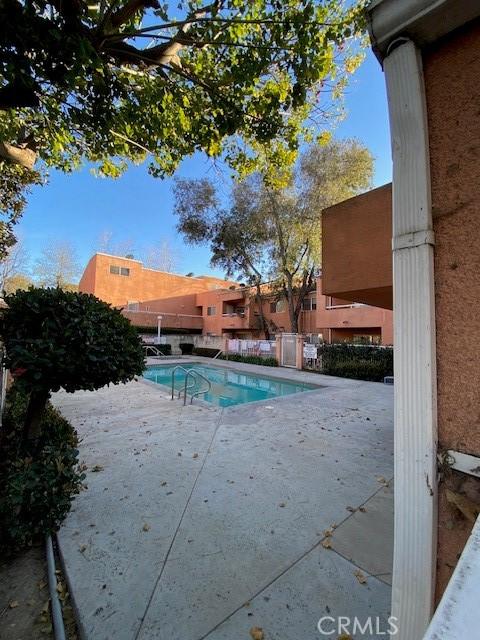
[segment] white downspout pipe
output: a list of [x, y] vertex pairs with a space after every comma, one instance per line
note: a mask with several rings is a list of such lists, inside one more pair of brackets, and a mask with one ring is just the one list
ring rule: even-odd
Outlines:
[[434, 242], [431, 210], [430, 169], [427, 121], [421, 55], [413, 41], [402, 39], [393, 44], [384, 62], [389, 108], [393, 164], [393, 233], [395, 424], [395, 495], [394, 556], [391, 615], [398, 619], [399, 632], [395, 640], [417, 640], [422, 638], [431, 618], [434, 598], [437, 536], [437, 462], [436, 371], [433, 248]]

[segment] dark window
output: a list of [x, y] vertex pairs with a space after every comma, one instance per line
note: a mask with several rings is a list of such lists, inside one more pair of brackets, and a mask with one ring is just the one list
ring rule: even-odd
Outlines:
[[273, 313], [280, 313], [285, 311], [286, 309], [286, 303], [284, 299], [282, 299], [275, 302], [271, 303], [270, 304], [270, 311]]
[[125, 276], [129, 276], [130, 274], [130, 270], [129, 268], [121, 267], [114, 265], [110, 265], [110, 273], [112, 274]]
[[208, 307], [207, 308], [207, 316], [212, 316], [216, 315], [216, 307], [214, 306], [210, 306]]
[[307, 298], [303, 300], [302, 309], [306, 311], [316, 310], [316, 298]]

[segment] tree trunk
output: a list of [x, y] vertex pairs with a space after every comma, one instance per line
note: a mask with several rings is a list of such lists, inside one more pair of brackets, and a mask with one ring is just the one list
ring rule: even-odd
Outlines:
[[265, 339], [268, 340], [270, 339], [270, 334], [268, 324], [266, 320], [265, 315], [263, 309], [263, 300], [261, 294], [261, 287], [259, 281], [256, 284], [256, 300], [258, 307], [260, 320], [262, 329], [265, 335]]
[[289, 316], [290, 324], [290, 329], [292, 333], [298, 333], [298, 327], [299, 311], [296, 307], [294, 298], [293, 283], [293, 278], [288, 274], [286, 277], [286, 285], [284, 285], [284, 290], [287, 300]]
[[24, 441], [34, 441], [38, 439], [41, 434], [41, 420], [48, 400], [50, 395], [48, 391], [39, 391], [35, 392], [32, 392], [30, 396], [26, 414], [23, 432], [23, 437]]

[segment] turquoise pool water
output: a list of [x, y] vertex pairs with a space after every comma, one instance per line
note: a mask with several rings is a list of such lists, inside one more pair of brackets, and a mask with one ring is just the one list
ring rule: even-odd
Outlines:
[[[197, 363], [181, 363], [185, 368], [197, 371], [206, 377], [212, 384], [209, 394], [202, 394], [199, 398], [221, 407], [226, 407], [239, 404], [262, 400], [266, 400], [314, 389], [319, 386], [305, 383], [295, 383], [254, 374], [248, 374], [235, 370], [221, 367], [209, 366]], [[172, 371], [176, 365], [157, 365], [147, 369], [143, 377], [147, 380], [163, 385], [171, 389]], [[175, 374], [175, 389], [179, 390], [184, 388], [185, 374], [182, 370], [177, 370]], [[206, 383], [197, 377], [198, 382], [196, 389], [203, 388]], [[190, 377], [187, 384], [191, 384]]]

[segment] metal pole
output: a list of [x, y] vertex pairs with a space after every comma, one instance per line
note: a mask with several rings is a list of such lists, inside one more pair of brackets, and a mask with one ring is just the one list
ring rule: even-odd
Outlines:
[[157, 326], [158, 330], [157, 336], [158, 340], [158, 344], [160, 344], [161, 332], [161, 326], [162, 316], [160, 315], [156, 317], [158, 322]]
[[57, 586], [57, 582], [55, 570], [55, 563], [53, 549], [52, 539], [49, 534], [46, 538], [46, 550], [49, 590], [50, 594], [51, 606], [54, 634], [55, 640], [66, 640], [64, 625], [63, 621], [61, 605], [58, 597]]

